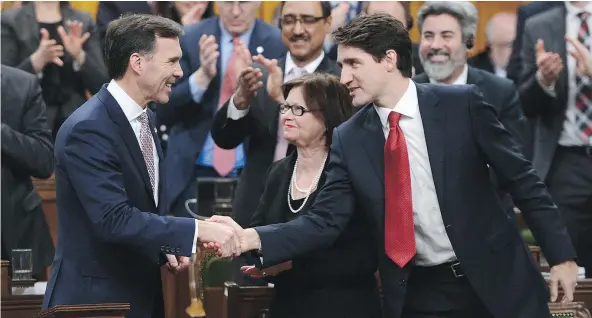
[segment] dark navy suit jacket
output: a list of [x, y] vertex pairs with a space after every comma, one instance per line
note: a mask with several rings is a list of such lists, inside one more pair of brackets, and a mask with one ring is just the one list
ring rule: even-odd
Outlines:
[[[214, 35], [218, 43], [221, 36], [220, 24], [218, 16], [204, 20], [197, 24], [188, 26], [185, 30], [185, 34], [181, 39], [181, 45], [183, 52], [181, 63], [184, 77], [174, 85], [169, 103], [159, 108], [158, 115], [162, 124], [172, 125], [169, 137], [165, 162], [165, 169], [169, 177], [166, 184], [169, 198], [169, 204], [173, 204], [176, 199], [194, 178], [195, 164], [213, 124], [215, 114], [218, 108], [220, 89], [220, 73], [213, 79], [203, 96], [202, 103], [196, 104], [193, 99], [190, 89], [189, 78], [192, 73], [199, 69], [200, 65], [199, 48], [199, 39], [203, 34]], [[280, 32], [278, 28], [257, 19], [249, 43], [249, 50], [253, 56], [258, 54], [257, 47], [264, 48], [263, 55], [268, 58], [278, 58], [284, 55], [286, 50], [281, 40]], [[221, 70], [221, 62], [218, 58], [217, 70]]]
[[[508, 187], [509, 191], [526, 218], [551, 266], [575, 257], [575, 253], [559, 212], [542, 181], [521, 153], [518, 144], [499, 121], [494, 107], [484, 102], [481, 93], [472, 85], [446, 85], [416, 84], [420, 111], [438, 200], [446, 232], [469, 282], [494, 316], [519, 318], [550, 317], [546, 285], [513, 221], [502, 208], [489, 174], [488, 163]], [[370, 220], [376, 237], [380, 276], [384, 293], [384, 315], [391, 318], [400, 317], [405, 295], [410, 266], [400, 268], [385, 255], [384, 248], [384, 150], [385, 138], [378, 114], [371, 105], [364, 108], [335, 130], [327, 172], [327, 178], [308, 214], [284, 224], [258, 227], [265, 268], [332, 244], [354, 213], [363, 213]]]
[[[163, 184], [166, 179], [162, 167], [162, 151], [156, 141], [160, 163], [160, 191], [158, 208], [154, 201], [148, 174], [138, 141], [124, 112], [104, 85], [99, 92], [74, 112], [64, 123], [58, 133], [55, 144], [58, 223], [57, 245], [43, 304], [44, 308], [65, 304], [131, 303], [131, 310], [126, 317], [131, 318], [157, 317], [163, 315], [162, 292], [160, 270], [164, 253], [187, 256], [191, 256], [196, 220], [168, 217], [164, 217], [166, 198]], [[154, 140], [158, 141], [152, 126]]]

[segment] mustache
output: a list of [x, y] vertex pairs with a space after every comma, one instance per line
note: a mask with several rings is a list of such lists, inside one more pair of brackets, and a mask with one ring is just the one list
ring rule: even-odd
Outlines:
[[301, 35], [294, 35], [291, 37], [289, 39], [290, 42], [295, 42], [300, 40], [307, 41], [309, 40], [309, 37], [303, 34]]
[[427, 53], [427, 57], [429, 58], [436, 55], [444, 55], [449, 57], [450, 56], [450, 52], [449, 52], [445, 49], [432, 49]]

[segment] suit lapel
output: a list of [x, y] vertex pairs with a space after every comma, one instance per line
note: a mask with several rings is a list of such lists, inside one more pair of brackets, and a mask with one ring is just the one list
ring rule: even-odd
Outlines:
[[269, 35], [265, 33], [265, 32], [260, 26], [260, 21], [256, 20], [255, 25], [253, 29], [249, 43], [249, 50], [253, 56], [259, 54], [265, 55], [264, 48], [265, 50], [265, 44], [266, 40]]
[[364, 148], [366, 149], [366, 153], [371, 162], [375, 172], [381, 183], [382, 187], [384, 187], [384, 146], [386, 141], [381, 123], [378, 114], [372, 105], [367, 105], [363, 111], [366, 111], [364, 125], [365, 133], [363, 143]]
[[445, 160], [446, 130], [446, 108], [438, 103], [438, 98], [430, 89], [428, 85], [416, 84], [417, 90], [418, 101], [424, 132], [432, 174], [436, 189], [438, 199], [441, 205], [444, 203], [445, 177], [444, 164]]
[[156, 130], [157, 129], [154, 124], [156, 120], [155, 121], [155, 116], [152, 111], [148, 110], [150, 129], [154, 142], [156, 146], [157, 153], [159, 160], [159, 166], [157, 167], [159, 176], [158, 193], [158, 205], [157, 207], [160, 215], [165, 211], [161, 211], [161, 208], [164, 208], [165, 206], [162, 201], [164, 197], [164, 171], [164, 157], [160, 141], [157, 135]]
[[427, 73], [424, 72], [414, 77], [413, 80], [416, 83], [429, 83], [429, 76], [428, 78]]
[[468, 65], [467, 78], [467, 84], [472, 85], [470, 84], [480, 87], [481, 81], [482, 83], [483, 78], [473, 67], [469, 66]]
[[105, 84], [97, 94], [99, 99], [103, 102], [109, 113], [113, 121], [118, 124], [121, 130], [121, 136], [125, 143], [138, 171], [144, 182], [144, 187], [152, 201], [154, 203], [153, 193], [145, 161], [135, 134], [129, 122], [120, 106], [107, 89], [107, 84]]

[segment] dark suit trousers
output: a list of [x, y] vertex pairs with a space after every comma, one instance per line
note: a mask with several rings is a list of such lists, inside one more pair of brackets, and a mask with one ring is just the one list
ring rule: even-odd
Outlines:
[[467, 280], [466, 276], [460, 277], [456, 277], [450, 267], [450, 263], [428, 267], [413, 267], [409, 277], [403, 311], [401, 318], [493, 318]]
[[592, 153], [586, 154], [584, 147], [564, 147], [558, 146], [547, 180], [547, 185], [552, 196], [561, 211], [567, 226], [573, 244], [576, 249], [579, 266], [585, 267], [587, 279], [592, 277]]

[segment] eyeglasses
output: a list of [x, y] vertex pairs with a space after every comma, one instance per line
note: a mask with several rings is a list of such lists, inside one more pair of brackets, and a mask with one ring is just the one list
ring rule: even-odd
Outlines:
[[325, 17], [318, 17], [307, 15], [302, 15], [299, 17], [297, 17], [293, 15], [287, 15], [279, 19], [281, 27], [289, 28], [293, 28], [296, 24], [298, 22], [302, 23], [304, 26], [309, 27], [313, 25], [319, 21], [325, 19]]
[[308, 112], [315, 112], [319, 110], [309, 110], [304, 108], [303, 106], [297, 105], [281, 104], [279, 107], [281, 115], [282, 114], [284, 114], [290, 109], [295, 116], [301, 116]]

